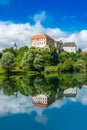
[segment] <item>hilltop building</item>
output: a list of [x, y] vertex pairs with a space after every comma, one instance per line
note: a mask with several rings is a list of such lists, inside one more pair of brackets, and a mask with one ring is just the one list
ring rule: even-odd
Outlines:
[[55, 46], [57, 50], [57, 53], [59, 53], [63, 51], [63, 44], [62, 40], [58, 41], [55, 41]]
[[39, 48], [50, 49], [51, 46], [54, 46], [54, 39], [52, 39], [49, 35], [45, 34], [38, 34], [40, 35], [36, 35], [32, 37], [31, 42], [32, 47], [33, 47]]
[[56, 41], [48, 35], [46, 34], [40, 34], [33, 36], [31, 39], [31, 46], [36, 48], [43, 49], [50, 49], [51, 46], [55, 46], [57, 50], [57, 53], [59, 53], [63, 51], [63, 50], [70, 53], [73, 53], [71, 52], [76, 53], [77, 49], [77, 47], [75, 43], [76, 42], [67, 42], [63, 43], [62, 40], [58, 41]]
[[76, 53], [77, 49], [77, 47], [75, 43], [76, 42], [67, 42], [63, 44], [63, 50], [67, 52], [71, 53], [73, 53], [71, 52]]
[[17, 47], [16, 43], [14, 43], [13, 48], [13, 50], [17, 50]]

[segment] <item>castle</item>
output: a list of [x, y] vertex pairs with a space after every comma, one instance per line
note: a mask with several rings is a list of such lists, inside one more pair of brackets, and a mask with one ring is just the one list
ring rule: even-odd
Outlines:
[[55, 46], [57, 50], [58, 53], [63, 51], [63, 50], [70, 53], [73, 53], [71, 52], [76, 53], [77, 49], [77, 47], [75, 43], [76, 42], [68, 42], [64, 43], [60, 40], [61, 41], [55, 41], [53, 38], [46, 34], [40, 34], [33, 36], [31, 39], [31, 46], [37, 48], [42, 49], [40, 48], [46, 49], [50, 49], [51, 46]]

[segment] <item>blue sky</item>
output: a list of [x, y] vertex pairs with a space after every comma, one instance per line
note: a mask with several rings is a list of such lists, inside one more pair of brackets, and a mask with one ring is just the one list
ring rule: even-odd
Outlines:
[[31, 22], [31, 24], [34, 24], [34, 21], [30, 18], [37, 13], [42, 12], [40, 11], [45, 11], [48, 17], [47, 17], [42, 24], [46, 27], [48, 26], [53, 27], [58, 27], [65, 31], [73, 32], [74, 31], [79, 31], [83, 29], [87, 29], [87, 1], [85, 0], [0, 0], [0, 20], [7, 21], [12, 21], [16, 23], [22, 23]]
[[[9, 30], [11, 34], [12, 29], [13, 31], [19, 34], [19, 30], [16, 29], [21, 25], [24, 27], [20, 30], [26, 32], [26, 30], [30, 31], [30, 35], [28, 32], [26, 36], [27, 36], [24, 40], [28, 37], [30, 38], [33, 35], [37, 33], [49, 33], [48, 29], [50, 28], [51, 30], [50, 34], [53, 38], [67, 40], [67, 39], [70, 40], [70, 39], [77, 42], [78, 46], [82, 48], [86, 48], [86, 46], [85, 46], [87, 41], [86, 36], [84, 40], [83, 38], [85, 32], [85, 37], [87, 33], [87, 1], [85, 0], [0, 0], [0, 26], [2, 29], [6, 27], [8, 33], [8, 29]], [[25, 42], [24, 44], [20, 41], [23, 41], [23, 39], [21, 35], [21, 40], [16, 37], [14, 40], [11, 36], [7, 38], [7, 36], [3, 36], [5, 34], [1, 34], [3, 33], [1, 29], [0, 34], [3, 35], [0, 38], [4, 38], [2, 41], [9, 39], [7, 45], [4, 41], [3, 47], [0, 43], [0, 47], [3, 48], [12, 45], [13, 42], [18, 42], [20, 48], [21, 45], [19, 44], [25, 45]], [[35, 32], [35, 27], [37, 27], [38, 31]], [[31, 33], [31, 29], [34, 33], [31, 35], [30, 36]], [[27, 40], [26, 43], [28, 46], [28, 41], [30, 40]], [[74, 39], [78, 36], [79, 39]], [[84, 42], [84, 45], [81, 44], [81, 42]], [[15, 25], [15, 29], [14, 27], [13, 25]], [[58, 35], [57, 37], [57, 33], [59, 33]], [[26, 26], [27, 23], [27, 28]], [[52, 33], [55, 32], [54, 34]], [[55, 37], [54, 35], [55, 33]]]

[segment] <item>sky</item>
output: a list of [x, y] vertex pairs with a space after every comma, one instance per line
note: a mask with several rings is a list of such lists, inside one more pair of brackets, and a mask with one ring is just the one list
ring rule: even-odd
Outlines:
[[61, 40], [64, 42], [71, 41], [69, 42], [74, 42], [76, 43], [78, 48], [83, 48], [81, 49], [86, 50], [87, 48], [87, 0], [0, 0], [0, 50], [3, 50], [1, 49], [12, 47], [15, 41], [17, 44], [18, 48], [26, 45], [30, 47], [31, 45], [31, 38], [34, 34], [35, 35], [42, 33], [45, 33], [49, 35], [56, 40]]

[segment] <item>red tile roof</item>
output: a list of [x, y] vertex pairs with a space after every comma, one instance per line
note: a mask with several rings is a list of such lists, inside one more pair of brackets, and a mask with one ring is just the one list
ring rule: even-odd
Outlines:
[[34, 39], [45, 38], [46, 38], [50, 39], [54, 41], [54, 39], [52, 39], [49, 35], [45, 34], [39, 34], [34, 36], [33, 35], [32, 40]]
[[49, 105], [46, 104], [34, 103], [33, 102], [34, 106], [41, 107], [47, 107]]

